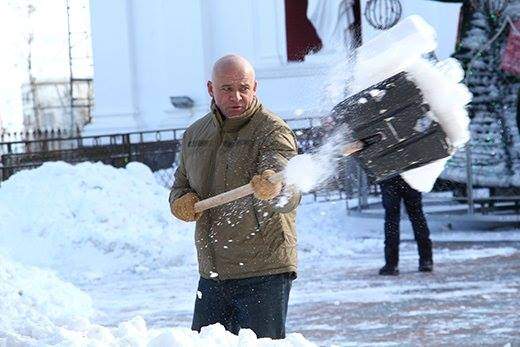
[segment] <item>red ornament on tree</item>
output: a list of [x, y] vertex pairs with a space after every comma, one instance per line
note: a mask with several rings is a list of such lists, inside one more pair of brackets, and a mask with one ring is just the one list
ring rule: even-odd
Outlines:
[[518, 76], [520, 76], [520, 20], [513, 22], [508, 36], [506, 46], [502, 57], [501, 66], [500, 64], [501, 69], [507, 73]]

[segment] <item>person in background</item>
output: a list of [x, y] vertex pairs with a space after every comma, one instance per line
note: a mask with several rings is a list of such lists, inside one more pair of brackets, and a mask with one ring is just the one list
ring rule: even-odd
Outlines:
[[385, 264], [379, 271], [379, 275], [398, 275], [400, 233], [399, 229], [401, 200], [403, 200], [410, 221], [412, 226], [419, 253], [419, 265], [418, 270], [422, 272], [433, 272], [432, 243], [430, 239], [428, 226], [422, 208], [422, 193], [409, 186], [399, 175], [381, 182], [382, 198], [382, 203], [385, 210], [385, 219], [384, 228], [385, 238], [384, 245]]

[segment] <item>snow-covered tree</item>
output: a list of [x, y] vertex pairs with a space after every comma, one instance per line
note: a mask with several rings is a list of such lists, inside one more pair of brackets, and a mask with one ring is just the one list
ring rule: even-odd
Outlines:
[[[473, 183], [482, 186], [497, 187], [520, 186], [520, 141], [516, 113], [518, 98], [519, 76], [509, 76], [499, 68], [509, 31], [510, 21], [520, 14], [514, 10], [519, 5], [520, 0], [511, 0], [508, 7], [503, 12], [494, 13], [490, 10], [485, 1], [475, 2], [474, 10], [471, 16], [468, 29], [464, 34], [458, 46], [454, 56], [462, 62], [466, 72], [466, 77], [465, 81], [474, 97], [469, 109], [472, 120], [470, 125], [471, 135], [470, 145], [472, 158]], [[442, 177], [459, 182], [466, 182], [466, 150], [458, 152], [448, 163]]]

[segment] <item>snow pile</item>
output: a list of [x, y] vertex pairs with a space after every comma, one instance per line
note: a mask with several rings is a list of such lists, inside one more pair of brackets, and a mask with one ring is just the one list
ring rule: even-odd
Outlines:
[[238, 337], [226, 331], [218, 324], [203, 328], [200, 334], [185, 328], [148, 329], [145, 320], [139, 316], [119, 324], [114, 328], [109, 328], [96, 324], [92, 324], [90, 320], [94, 314], [91, 298], [85, 293], [68, 283], [64, 282], [49, 271], [14, 263], [0, 255], [0, 313], [0, 346], [31, 346], [54, 345], [70, 346], [74, 345], [113, 346], [187, 347], [208, 345], [215, 346], [271, 346], [304, 347], [315, 346], [299, 334], [289, 334], [285, 340], [258, 339], [250, 329], [241, 330]]
[[[0, 325], [0, 346], [88, 345], [97, 346], [313, 346], [299, 334], [291, 334], [284, 340], [257, 339], [251, 331], [243, 329], [238, 337], [227, 332], [219, 325], [205, 327], [199, 335], [186, 328], [174, 327], [156, 329], [139, 315], [149, 315], [154, 306], [167, 306], [170, 302], [191, 301], [193, 293], [180, 293], [188, 273], [196, 275], [196, 269], [185, 265], [193, 261], [193, 224], [168, 222], [166, 227], [173, 236], [173, 240], [164, 237], [162, 218], [164, 205], [168, 214], [167, 190], [157, 185], [148, 169], [140, 164], [131, 164], [125, 169], [117, 169], [101, 164], [86, 163], [75, 166], [59, 163], [49, 163], [37, 169], [18, 173], [0, 187]], [[334, 267], [341, 263], [341, 269], [364, 269], [372, 271], [382, 260], [382, 222], [377, 219], [363, 219], [351, 218], [344, 213], [345, 201], [320, 204], [303, 204], [298, 211], [299, 252], [302, 265], [301, 278], [296, 284], [291, 302], [307, 303], [311, 301], [322, 302], [329, 295], [336, 300], [346, 292], [345, 300], [363, 302], [367, 288], [344, 290], [325, 281], [301, 282], [311, 272], [334, 272], [334, 276], [345, 276]], [[143, 253], [152, 257], [160, 242], [164, 242], [163, 257], [171, 260], [176, 253], [180, 258], [176, 272], [169, 272], [164, 268], [143, 275], [143, 268], [133, 268], [136, 272], [104, 277], [106, 286], [91, 295], [100, 301], [100, 291], [110, 298], [103, 300], [103, 311], [109, 312], [115, 323], [110, 328], [97, 324], [103, 312], [96, 312], [91, 298], [84, 292], [59, 278], [52, 272], [13, 261], [13, 257], [22, 258], [28, 263], [43, 263], [45, 253], [59, 259], [49, 259], [48, 264], [55, 265], [54, 269], [73, 278], [69, 273], [102, 266], [102, 261], [115, 263], [114, 269], [129, 269], [139, 262], [143, 264], [169, 266], [170, 262], [144, 262]], [[143, 231], [148, 237], [139, 234], [130, 223], [122, 224], [119, 229], [107, 228], [114, 251], [102, 252], [107, 242], [93, 227], [102, 228], [109, 222], [98, 223], [98, 214], [78, 211], [79, 199], [87, 202], [81, 207], [86, 210], [94, 207], [92, 196], [101, 192], [103, 209], [96, 210], [120, 218], [121, 208], [131, 208], [132, 223], [148, 219], [150, 230]], [[477, 252], [473, 249], [457, 252], [447, 249], [439, 255], [439, 260], [472, 258], [513, 254], [514, 248], [501, 248], [491, 252], [486, 249]], [[72, 212], [89, 220], [80, 220], [86, 229], [78, 222], [76, 235], [70, 225], [73, 221]], [[156, 286], [135, 288], [145, 282], [154, 282]], [[135, 318], [121, 317], [134, 310], [138, 313]], [[80, 254], [68, 262], [64, 255], [73, 256], [76, 251]], [[298, 292], [300, 283], [306, 287], [306, 292]], [[99, 285], [100, 279], [93, 282], [90, 289]], [[34, 243], [31, 254], [26, 243]], [[371, 296], [370, 301], [379, 300], [382, 296]], [[123, 244], [127, 238], [133, 240], [131, 245]], [[328, 283], [328, 288], [319, 287], [320, 283]], [[119, 195], [125, 192], [126, 203]], [[399, 294], [404, 301], [409, 295]], [[81, 240], [86, 239], [93, 240], [84, 244]], [[149, 220], [151, 214], [157, 216]]]
[[7, 346], [15, 345], [15, 341], [22, 343], [27, 343], [33, 340], [45, 339], [50, 342], [54, 342], [59, 339], [60, 332], [57, 326], [63, 325], [81, 327], [94, 313], [91, 299], [88, 295], [72, 285], [61, 280], [52, 272], [33, 267], [29, 267], [11, 261], [0, 255], [0, 315], [0, 345], [2, 345], [2, 338], [6, 339]]
[[173, 219], [168, 208], [168, 190], [158, 185], [150, 169], [141, 163], [129, 163], [126, 169], [118, 169], [99, 163], [82, 163], [74, 166], [61, 162], [45, 163], [41, 168], [19, 172], [1, 185], [0, 193], [0, 251], [12, 259], [28, 264], [54, 268], [64, 275], [71, 272], [95, 278], [107, 273], [129, 270], [144, 271], [159, 266], [181, 265], [196, 262], [193, 247], [193, 226]]
[[200, 334], [188, 329], [168, 329], [160, 335], [149, 342], [148, 347], [174, 346], [185, 347], [204, 346], [227, 347], [278, 347], [311, 347], [316, 345], [306, 340], [301, 334], [294, 333], [289, 335], [283, 340], [274, 340], [267, 338], [258, 339], [253, 331], [249, 329], [241, 329], [238, 336], [232, 334], [226, 331], [223, 326], [217, 323], [211, 326], [202, 328]]
[[177, 265], [185, 271], [196, 272], [193, 239], [193, 224], [174, 222], [170, 216], [167, 202], [168, 190], [159, 185], [148, 168], [142, 164], [132, 162], [124, 169], [118, 169], [99, 163], [84, 163], [73, 166], [62, 162], [47, 163], [36, 169], [19, 172], [0, 186], [0, 325], [0, 346], [82, 345], [117, 346], [313, 346], [299, 334], [291, 334], [284, 340], [257, 339], [251, 330], [242, 330], [239, 337], [228, 333], [219, 325], [207, 327], [199, 334], [185, 328], [173, 327], [162, 329], [148, 328], [145, 320], [139, 316], [109, 328], [91, 322], [103, 314], [94, 310], [91, 296], [61, 279], [52, 271], [28, 265], [50, 266], [64, 277], [77, 278], [96, 278], [131, 269], [139, 276], [150, 267], [165, 267]]

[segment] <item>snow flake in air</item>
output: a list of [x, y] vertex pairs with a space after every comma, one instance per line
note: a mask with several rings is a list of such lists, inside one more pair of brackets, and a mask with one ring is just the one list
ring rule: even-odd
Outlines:
[[369, 93], [371, 97], [375, 99], [376, 103], [377, 102], [381, 101], [384, 96], [385, 96], [386, 92], [385, 90], [373, 89], [369, 91]]

